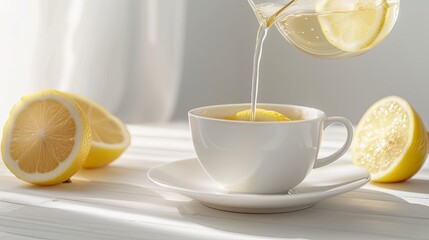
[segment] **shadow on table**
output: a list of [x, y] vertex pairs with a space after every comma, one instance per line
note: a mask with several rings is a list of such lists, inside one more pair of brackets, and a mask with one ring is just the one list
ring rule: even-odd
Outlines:
[[[270, 237], [321, 238], [321, 234], [328, 239], [338, 239], [338, 234], [341, 233], [351, 239], [367, 237], [373, 239], [377, 237], [400, 238], [422, 238], [423, 224], [428, 226], [429, 207], [416, 204], [411, 204], [398, 197], [381, 192], [363, 189], [348, 193], [320, 202], [311, 208], [305, 210], [287, 213], [269, 214], [247, 214], [226, 212], [209, 208], [198, 202], [194, 201], [183, 204], [179, 207], [179, 211], [186, 220], [219, 230], [240, 234]], [[393, 220], [396, 216], [400, 221]], [[424, 229], [426, 237], [428, 231]]]
[[65, 183], [52, 186], [41, 186], [18, 183], [20, 185], [12, 190], [17, 193], [32, 194], [51, 199], [76, 201], [82, 203], [97, 204], [101, 207], [117, 206], [130, 208], [138, 212], [149, 208], [164, 207], [169, 207], [176, 208], [177, 202], [167, 200], [171, 199], [179, 201], [190, 200], [180, 195], [164, 191], [154, 191], [154, 185], [148, 179], [146, 175], [149, 168], [143, 167], [135, 168], [120, 166], [109, 166], [104, 168], [94, 169], [82, 169], [76, 175], [72, 177], [71, 183]]
[[[19, 208], [4, 211], [4, 206], [0, 204], [0, 220], [6, 218], [9, 223], [5, 225], [9, 232], [18, 236], [29, 236], [39, 239], [144, 239], [156, 239], [161, 234], [166, 239], [173, 239], [177, 235], [171, 230], [164, 233], [160, 223], [171, 213], [177, 213], [177, 206], [181, 201], [171, 201], [173, 193], [157, 189], [146, 177], [147, 166], [136, 167], [114, 166], [92, 170], [82, 170], [72, 179], [72, 183], [66, 183], [53, 186], [45, 187], [28, 184], [18, 180], [13, 176], [0, 176], [0, 181], [8, 181], [8, 184], [3, 184], [0, 193], [0, 198], [4, 201], [16, 203]], [[4, 238], [0, 231], [0, 239]]]
[[404, 182], [398, 183], [371, 183], [372, 185], [388, 189], [403, 191], [408, 192], [420, 193], [425, 194], [429, 194], [429, 180], [414, 179], [410, 179], [410, 180]]

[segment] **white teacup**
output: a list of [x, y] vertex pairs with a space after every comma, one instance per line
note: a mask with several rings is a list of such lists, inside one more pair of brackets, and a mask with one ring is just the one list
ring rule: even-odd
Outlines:
[[[240, 111], [250, 108], [249, 104], [230, 104], [197, 108], [190, 111], [188, 115], [195, 149], [200, 162], [207, 173], [213, 180], [230, 192], [239, 193], [268, 194], [285, 193], [302, 182], [312, 169], [322, 167], [340, 158], [349, 148], [353, 134], [353, 129], [350, 121], [342, 117], [327, 117], [323, 111], [312, 108], [300, 106], [275, 104], [258, 104], [258, 108], [277, 111], [283, 114], [292, 120], [288, 122], [256, 122], [224, 120], [228, 117]], [[330, 156], [323, 158], [317, 158], [323, 130], [330, 125], [336, 123], [344, 125], [347, 130], [347, 138], [343, 146]]]

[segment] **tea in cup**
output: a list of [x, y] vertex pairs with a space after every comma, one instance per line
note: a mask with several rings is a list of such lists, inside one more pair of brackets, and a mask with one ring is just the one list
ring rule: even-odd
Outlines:
[[[249, 104], [228, 104], [224, 105], [210, 106], [193, 109], [188, 113], [193, 142], [197, 156], [202, 166], [211, 179], [220, 185], [227, 191], [233, 193], [264, 194], [280, 194], [285, 193], [302, 182], [312, 169], [322, 167], [333, 162], [346, 153], [351, 143], [353, 135], [353, 129], [350, 121], [342, 117], [327, 117], [323, 111], [309, 107], [278, 104], [258, 104], [258, 108], [275, 111], [288, 117], [291, 121], [274, 122], [242, 121], [227, 120], [238, 112], [251, 108]], [[343, 146], [334, 153], [324, 158], [318, 158], [323, 130], [332, 124], [341, 124], [347, 129], [347, 138]]]

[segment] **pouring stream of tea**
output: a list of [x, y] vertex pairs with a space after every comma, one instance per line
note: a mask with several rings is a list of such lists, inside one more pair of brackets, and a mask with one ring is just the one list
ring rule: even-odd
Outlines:
[[251, 102], [251, 110], [252, 112], [250, 121], [255, 121], [256, 117], [257, 97], [258, 93], [259, 77], [259, 71], [263, 45], [269, 29], [275, 22], [278, 15], [285, 9], [297, 0], [292, 0], [284, 6], [277, 11], [267, 19], [265, 25], [261, 23], [258, 29], [256, 41], [256, 45], [254, 55], [253, 70], [252, 79]]

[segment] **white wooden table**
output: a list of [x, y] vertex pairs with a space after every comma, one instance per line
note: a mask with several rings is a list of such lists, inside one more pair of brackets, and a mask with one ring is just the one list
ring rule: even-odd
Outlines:
[[[309, 209], [290, 213], [274, 214], [242, 214], [225, 212], [211, 209], [180, 195], [152, 184], [146, 176], [147, 171], [152, 167], [166, 162], [195, 157], [187, 125], [183, 123], [164, 126], [129, 126], [133, 137], [131, 146], [122, 157], [109, 167], [93, 170], [82, 170], [72, 178], [72, 183], [49, 187], [40, 187], [27, 184], [15, 178], [1, 162], [0, 167], [0, 239], [161, 239], [273, 239], [277, 238], [310, 239], [429, 239], [429, 164], [425, 164], [424, 168], [412, 179], [404, 183], [394, 184], [368, 184], [362, 188], [321, 202]], [[342, 129], [331, 127], [324, 136], [324, 142], [321, 155], [326, 154], [341, 144], [345, 134]], [[348, 153], [340, 161], [351, 161]]]

